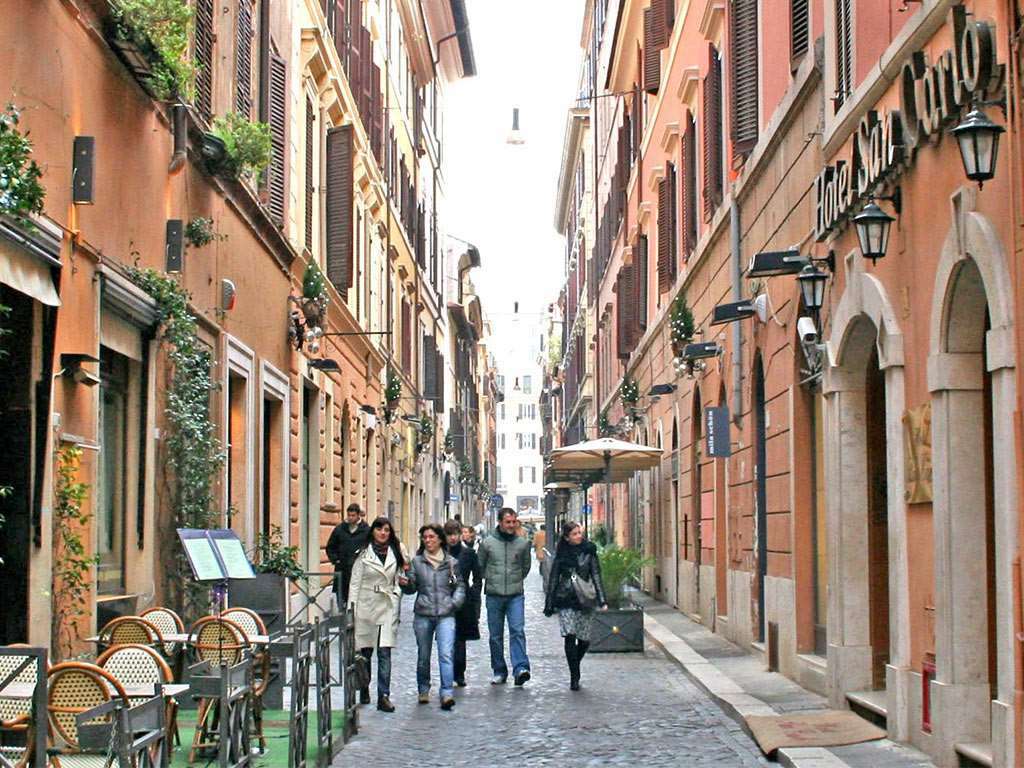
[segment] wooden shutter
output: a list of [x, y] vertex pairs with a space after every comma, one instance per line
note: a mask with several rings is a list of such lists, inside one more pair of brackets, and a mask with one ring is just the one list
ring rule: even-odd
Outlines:
[[312, 101], [307, 96], [306, 101], [305, 165], [305, 248], [312, 253], [313, 247], [313, 231], [315, 198], [314, 191], [314, 160], [316, 148], [315, 125], [315, 114]]
[[851, 0], [835, 0], [835, 27], [836, 53], [834, 108], [837, 112], [853, 89], [853, 73], [852, 4]]
[[623, 359], [628, 359], [634, 345], [635, 321], [636, 312], [633, 264], [622, 266], [619, 271], [616, 295], [617, 329], [616, 328], [617, 338], [618, 358]]
[[251, 117], [252, 105], [252, 49], [254, 32], [252, 0], [239, 0], [236, 33], [236, 88], [235, 111], [246, 118]]
[[401, 362], [401, 367], [407, 374], [411, 374], [412, 362], [412, 355], [411, 344], [412, 336], [410, 303], [403, 297], [401, 305], [401, 346], [400, 350]]
[[681, 207], [683, 258], [688, 258], [695, 248], [697, 239], [697, 178], [696, 155], [696, 127], [692, 115], [687, 115], [686, 120], [686, 126], [681, 139], [681, 160], [682, 176], [681, 191], [682, 203]]
[[632, 103], [632, 114], [631, 123], [633, 131], [632, 148], [634, 161], [639, 157], [643, 135], [643, 92], [638, 83], [634, 85]]
[[330, 128], [327, 133], [326, 189], [326, 255], [327, 277], [343, 295], [353, 284], [354, 249], [353, 204], [354, 179], [353, 174], [353, 129], [351, 125]]
[[678, 173], [675, 165], [671, 163], [666, 163], [666, 174], [669, 198], [668, 204], [670, 217], [669, 230], [669, 250], [671, 280], [674, 284], [678, 273], [679, 237], [680, 226], [679, 211], [679, 188]]
[[437, 398], [435, 401], [435, 412], [439, 413], [443, 413], [444, 409], [445, 381], [445, 361], [443, 353], [437, 349], [436, 356], [435, 372], [436, 378], [436, 388]]
[[758, 69], [758, 35], [757, 0], [731, 0], [729, 17], [730, 29], [731, 76], [730, 89], [732, 113], [731, 132], [734, 154], [747, 155], [757, 143], [759, 123], [758, 92], [759, 82]]
[[704, 190], [704, 217], [709, 220], [722, 201], [723, 181], [721, 91], [722, 93], [721, 60], [714, 46], [709, 45], [709, 70], [704, 80], [703, 96]]
[[634, 258], [635, 272], [634, 276], [635, 290], [636, 320], [638, 331], [637, 337], [647, 328], [648, 296], [648, 241], [646, 235], [640, 235], [637, 240], [634, 251]]
[[272, 155], [267, 177], [268, 187], [268, 206], [272, 218], [278, 226], [283, 226], [285, 215], [286, 187], [286, 178], [287, 72], [285, 60], [274, 52], [270, 53], [269, 104], [269, 124], [271, 136]]
[[658, 248], [658, 279], [659, 293], [663, 293], [668, 290], [674, 282], [674, 277], [671, 270], [672, 262], [670, 255], [670, 228], [669, 209], [670, 197], [667, 177], [658, 182], [658, 215], [657, 226]]
[[364, 127], [368, 133], [371, 132], [373, 120], [372, 113], [373, 97], [373, 63], [372, 40], [368, 29], [362, 26], [359, 30], [361, 64], [363, 69], [360, 78], [361, 89], [360, 112]]
[[371, 113], [367, 127], [370, 133], [371, 148], [377, 160], [379, 166], [383, 167], [384, 160], [383, 149], [383, 136], [384, 114], [383, 96], [381, 90], [381, 69], [375, 64], [371, 63], [371, 95], [369, 108]]
[[648, 93], [656, 94], [659, 88], [661, 75], [661, 52], [665, 45], [664, 36], [665, 24], [663, 3], [655, 0], [649, 8], [643, 10], [643, 74], [644, 88]]
[[809, 49], [809, 0], [790, 0], [791, 62], [791, 69], [795, 71], [803, 57]]
[[361, 57], [361, 50], [359, 32], [361, 2], [354, 0], [348, 7], [348, 16], [345, 35], [346, 39], [345, 47], [346, 55], [345, 59], [346, 69], [350, 89], [358, 107], [362, 88], [361, 81], [362, 72]]
[[436, 346], [434, 336], [423, 333], [423, 378], [422, 387], [423, 397], [428, 400], [435, 399], [437, 394], [436, 390], [437, 382], [437, 377], [435, 368], [437, 364]]
[[196, 0], [195, 13], [194, 63], [196, 70], [195, 80], [196, 94], [196, 106], [201, 115], [208, 119], [212, 116], [212, 90], [213, 80], [212, 76], [214, 49], [213, 19], [214, 15], [213, 0]]

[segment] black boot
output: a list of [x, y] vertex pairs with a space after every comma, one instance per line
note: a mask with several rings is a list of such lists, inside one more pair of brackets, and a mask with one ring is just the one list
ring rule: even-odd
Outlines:
[[581, 662], [590, 645], [588, 641], [577, 640], [575, 657], [576, 661], [576, 681], [577, 685], [576, 690], [579, 690], [579, 683], [581, 676]]
[[360, 689], [360, 697], [359, 704], [369, 704], [371, 701], [370, 692], [368, 687]]
[[577, 650], [577, 641], [576, 636], [569, 634], [564, 639], [564, 649], [570, 673], [570, 689], [574, 691], [579, 690], [579, 658]]

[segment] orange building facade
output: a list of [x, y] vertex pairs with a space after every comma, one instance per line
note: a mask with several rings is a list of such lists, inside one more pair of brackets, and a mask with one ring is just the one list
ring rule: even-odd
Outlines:
[[[567, 235], [565, 353], [558, 371], [562, 438], [568, 443], [604, 431], [664, 449], [662, 466], [615, 487], [610, 500], [590, 489], [595, 521], [658, 560], [644, 579], [644, 589], [764, 658], [764, 663], [844, 707], [884, 718], [891, 738], [916, 745], [944, 767], [968, 756], [1002, 766], [1021, 765], [1021, 530], [1017, 503], [1021, 457], [1017, 314], [1021, 178], [1012, 2], [806, 1], [587, 2], [579, 96], [570, 109], [555, 225]], [[1006, 130], [991, 177], [980, 186], [967, 178], [954, 129], [974, 106]], [[884, 257], [865, 259], [854, 220], [873, 201], [890, 220]], [[813, 263], [824, 291], [820, 309], [802, 299], [797, 272]], [[693, 315], [693, 333], [683, 333], [682, 300]]]

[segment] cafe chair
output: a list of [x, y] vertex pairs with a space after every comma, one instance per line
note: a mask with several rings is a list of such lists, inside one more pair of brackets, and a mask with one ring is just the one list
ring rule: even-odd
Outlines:
[[[32, 702], [29, 700], [0, 697], [0, 733], [5, 732], [24, 733], [28, 728], [31, 721], [31, 714]], [[29, 664], [16, 675], [12, 682], [32, 684], [36, 682], [37, 669], [35, 659], [29, 656], [5, 655], [0, 657], [0, 681], [4, 680], [28, 658], [32, 658]], [[22, 644], [7, 646], [11, 648], [22, 646]]]
[[[130, 702], [120, 682], [105, 670], [95, 665], [79, 662], [65, 662], [50, 668], [48, 676], [48, 711], [51, 745], [56, 753], [51, 758], [53, 768], [105, 768], [108, 755], [84, 752], [79, 741], [77, 715], [116, 699], [126, 707], [130, 707]], [[100, 720], [110, 723], [112, 716], [107, 715]]]
[[129, 644], [144, 645], [163, 649], [164, 644], [161, 632], [153, 623], [139, 616], [122, 616], [109, 621], [99, 632], [99, 649], [103, 651], [113, 646]]
[[[169, 684], [174, 682], [172, 670], [160, 654], [148, 646], [138, 645], [115, 645], [104, 652], [97, 660], [97, 665], [108, 672], [124, 686]], [[175, 739], [180, 747], [180, 737], [176, 720], [178, 703], [173, 697], [166, 697], [166, 720], [168, 731]], [[149, 700], [150, 696], [129, 696], [129, 702], [133, 707]], [[172, 745], [168, 741], [168, 749]]]
[[[244, 658], [251, 645], [244, 630], [233, 621], [216, 616], [208, 616], [198, 619], [190, 630], [190, 643], [194, 659], [197, 663], [206, 662], [215, 670], [223, 664], [229, 667], [239, 664]], [[217, 747], [217, 722], [219, 701], [215, 698], [200, 697], [198, 703], [197, 720], [188, 762], [194, 762], [197, 750]]]
[[[157, 606], [149, 608], [141, 613], [140, 617], [154, 625], [162, 635], [184, 634], [185, 630], [184, 624], [178, 614], [169, 608]], [[171, 659], [175, 658], [180, 648], [177, 642], [164, 642], [163, 651], [166, 658]]]
[[[266, 649], [253, 644], [251, 648], [253, 661], [253, 716], [256, 734], [260, 745], [261, 751], [265, 751], [265, 739], [263, 733], [263, 696], [269, 684], [271, 660], [270, 654]], [[267, 635], [267, 629], [261, 617], [250, 609], [242, 607], [231, 607], [220, 614], [221, 618], [235, 622], [250, 638], [259, 635]]]

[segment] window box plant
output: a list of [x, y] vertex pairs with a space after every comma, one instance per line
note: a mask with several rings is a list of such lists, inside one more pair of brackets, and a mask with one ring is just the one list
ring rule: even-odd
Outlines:
[[204, 136], [203, 154], [209, 171], [213, 174], [236, 180], [255, 178], [270, 165], [272, 154], [272, 144], [269, 126], [265, 123], [250, 120], [245, 116], [232, 112], [213, 120], [212, 131]]
[[692, 312], [688, 306], [685, 296], [681, 293], [674, 299], [670, 312], [670, 321], [671, 343], [673, 353], [676, 357], [681, 356], [684, 346], [692, 341], [695, 331], [695, 322]]
[[191, 98], [194, 69], [189, 56], [193, 12], [187, 0], [110, 0], [111, 12], [105, 23], [105, 34], [108, 42], [135, 78], [151, 97], [163, 101]]
[[[386, 411], [394, 412], [398, 407], [401, 396], [402, 385], [399, 377], [394, 371], [389, 369], [384, 390], [384, 399]], [[390, 418], [387, 422], [390, 423]]]
[[644, 568], [654, 564], [654, 558], [645, 557], [639, 550], [608, 545], [599, 548], [598, 557], [609, 610], [595, 612], [593, 635], [590, 652], [644, 652], [643, 609], [632, 603], [626, 594], [626, 587], [637, 583]]
[[20, 112], [13, 104], [8, 104], [0, 116], [0, 214], [10, 216], [21, 224], [25, 223], [30, 215], [42, 213], [45, 196], [45, 191], [39, 182], [42, 172], [32, 158], [33, 146], [29, 136], [19, 130]]

